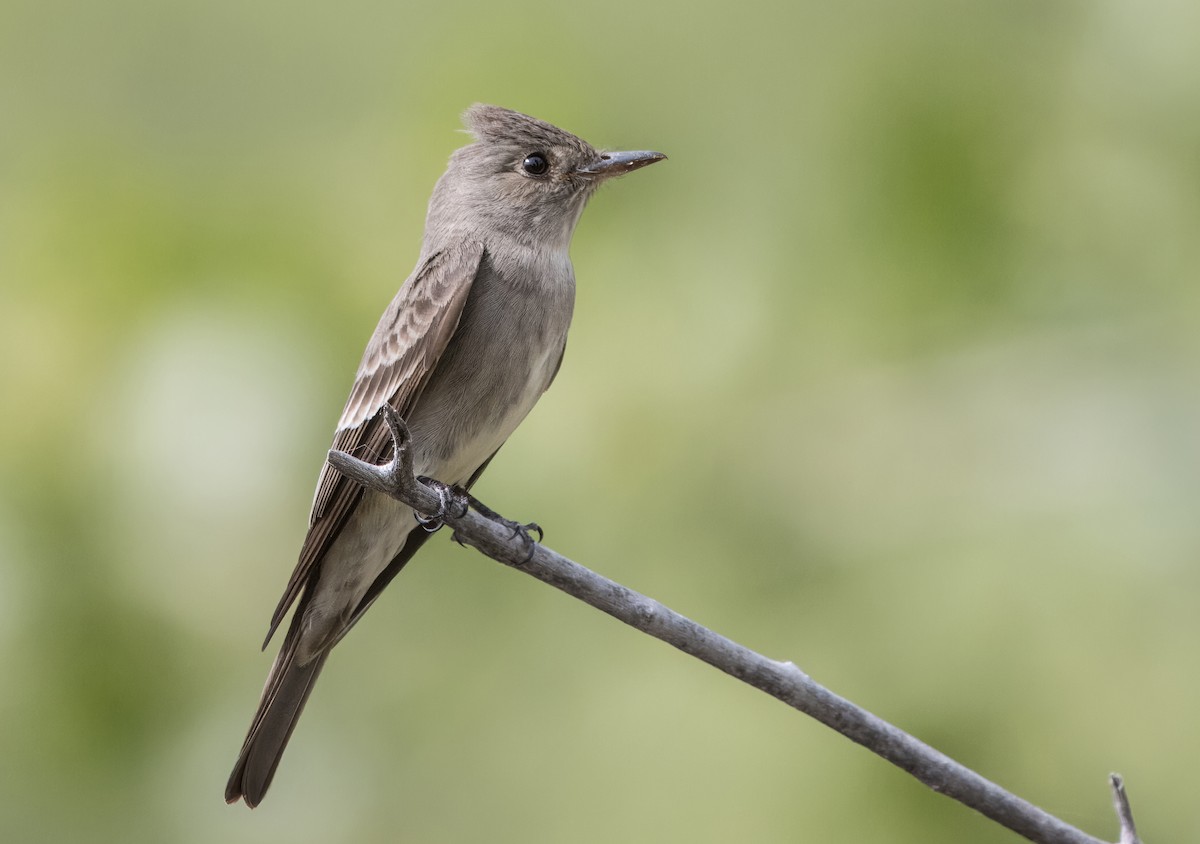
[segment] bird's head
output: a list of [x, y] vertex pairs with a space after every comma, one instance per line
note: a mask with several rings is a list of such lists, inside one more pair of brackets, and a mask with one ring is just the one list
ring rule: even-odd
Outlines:
[[457, 217], [436, 220], [443, 225], [458, 229], [465, 226], [509, 236], [536, 245], [566, 247], [587, 199], [602, 182], [664, 159], [665, 155], [653, 151], [602, 152], [583, 140], [548, 123], [514, 111], [490, 105], [474, 105], [464, 115], [464, 123], [477, 141], [456, 151], [430, 202], [430, 222], [444, 213]]

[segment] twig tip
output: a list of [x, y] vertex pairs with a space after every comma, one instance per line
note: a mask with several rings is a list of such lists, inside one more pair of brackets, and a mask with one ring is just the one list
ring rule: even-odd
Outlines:
[[1109, 781], [1112, 792], [1113, 800], [1120, 826], [1120, 833], [1119, 844], [1142, 844], [1137, 834], [1127, 793], [1125, 789], [1123, 778], [1120, 774], [1114, 772], [1109, 774]]

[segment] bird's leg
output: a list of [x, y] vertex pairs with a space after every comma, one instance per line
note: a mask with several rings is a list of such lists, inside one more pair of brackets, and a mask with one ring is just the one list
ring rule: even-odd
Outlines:
[[468, 511], [471, 500], [470, 496], [460, 487], [448, 485], [435, 479], [423, 476], [419, 476], [417, 480], [433, 490], [439, 498], [438, 512], [428, 517], [414, 510], [414, 515], [421, 526], [430, 533], [437, 531], [442, 527], [446, 518], [451, 517], [458, 518], [464, 516]]
[[[544, 532], [540, 525], [534, 522], [524, 524], [505, 518], [488, 507], [464, 489], [457, 489], [473, 509], [489, 520], [511, 531], [510, 537], [519, 537], [529, 550], [521, 562], [525, 563], [532, 559], [536, 544], [542, 541], [544, 537]], [[537, 541], [531, 537], [531, 532], [537, 532]]]

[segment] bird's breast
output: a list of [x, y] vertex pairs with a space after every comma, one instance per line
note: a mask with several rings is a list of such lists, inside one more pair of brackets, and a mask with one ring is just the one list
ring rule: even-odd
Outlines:
[[504, 443], [550, 384], [561, 360], [574, 303], [574, 277], [565, 256], [563, 262], [540, 262], [515, 269], [497, 265], [486, 257], [475, 280], [458, 326], [407, 422], [413, 435], [418, 473], [451, 483], [463, 483]]

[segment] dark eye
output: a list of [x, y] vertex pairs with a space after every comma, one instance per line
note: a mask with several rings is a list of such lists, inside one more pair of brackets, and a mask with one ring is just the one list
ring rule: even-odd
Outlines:
[[525, 172], [537, 176], [545, 174], [549, 168], [549, 162], [543, 154], [539, 153], [532, 153], [525, 158], [522, 165]]

